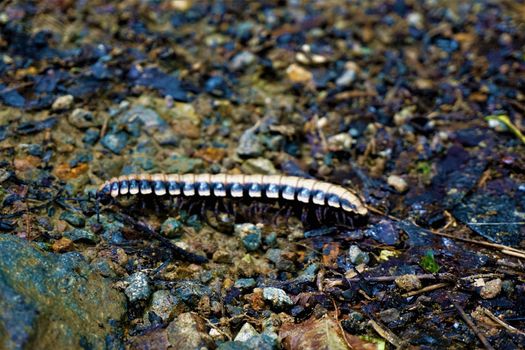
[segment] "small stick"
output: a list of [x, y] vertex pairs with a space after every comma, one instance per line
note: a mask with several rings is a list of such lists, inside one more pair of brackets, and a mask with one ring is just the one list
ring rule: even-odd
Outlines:
[[127, 215], [118, 213], [115, 215], [120, 218], [125, 222], [133, 226], [137, 230], [146, 233], [150, 236], [162, 243], [163, 245], [171, 250], [174, 255], [179, 257], [179, 258], [188, 262], [200, 264], [208, 262], [207, 258], [203, 256], [190, 252], [175, 245], [168, 239], [159, 234], [144, 224], [138, 221]]
[[424, 293], [430, 291], [431, 291], [442, 288], [448, 285], [448, 283], [439, 283], [432, 285], [422, 288], [418, 290], [413, 291], [403, 294], [402, 297], [406, 298]]
[[502, 320], [493, 314], [491, 311], [484, 307], [481, 307], [481, 309], [484, 313], [487, 316], [492, 320], [507, 330], [512, 333], [516, 333], [518, 334], [525, 335], [525, 332], [522, 331], [506, 323]]
[[[403, 345], [403, 341], [391, 331], [385, 327], [380, 324], [380, 322], [375, 320], [371, 318], [368, 322], [369, 326], [370, 324], [374, 330], [382, 337], [397, 348], [399, 348]], [[371, 317], [371, 315], [368, 316]]]
[[[410, 222], [414, 225], [424, 231], [432, 234], [449, 238], [470, 243], [476, 244], [488, 247], [498, 249], [501, 253], [523, 259], [525, 259], [525, 251], [521, 250], [508, 246], [500, 244], [460, 237], [455, 236], [450, 234], [438, 232], [437, 231], [425, 229], [412, 222]], [[394, 221], [401, 222], [402, 220], [394, 216], [385, 213], [380, 210], [373, 207], [367, 205], [366, 208], [371, 211], [379, 215], [385, 216]]]
[[495, 350], [485, 337], [483, 334], [481, 334], [474, 323], [459, 304], [454, 300], [450, 294], [450, 293], [446, 292], [446, 294], [448, 298], [466, 323], [473, 332], [478, 338], [487, 350]]
[[[361, 281], [372, 282], [390, 282], [396, 279], [401, 276], [378, 276], [374, 277], [355, 277], [345, 280], [348, 282], [357, 282]], [[456, 278], [452, 274], [448, 273], [440, 273], [438, 274], [416, 274], [415, 276], [419, 279], [428, 279], [432, 280], [437, 279], [453, 280]]]

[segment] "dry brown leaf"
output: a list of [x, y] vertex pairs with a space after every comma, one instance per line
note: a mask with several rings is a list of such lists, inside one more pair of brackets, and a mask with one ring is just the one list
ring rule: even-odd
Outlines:
[[367, 342], [362, 340], [358, 337], [347, 333], [344, 334], [337, 321], [328, 314], [319, 319], [312, 318], [299, 324], [289, 323], [284, 323], [280, 330], [279, 336], [285, 349], [290, 350], [321, 350], [325, 349], [336, 350], [373, 350], [377, 349], [377, 345], [373, 343]]

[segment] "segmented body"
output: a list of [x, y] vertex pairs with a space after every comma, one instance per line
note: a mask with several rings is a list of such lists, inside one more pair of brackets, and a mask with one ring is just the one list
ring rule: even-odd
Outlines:
[[359, 216], [367, 216], [367, 209], [355, 194], [341, 186], [322, 181], [292, 176], [268, 175], [246, 175], [212, 174], [132, 174], [110, 179], [99, 188], [99, 195], [108, 195], [115, 197], [122, 195], [136, 195], [140, 194], [147, 195], [153, 194], [157, 196], [210, 197], [218, 197], [265, 199], [285, 200], [334, 208], [339, 208], [348, 213]]

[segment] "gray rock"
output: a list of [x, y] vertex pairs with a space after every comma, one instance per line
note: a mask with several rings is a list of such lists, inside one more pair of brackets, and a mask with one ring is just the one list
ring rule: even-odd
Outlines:
[[396, 285], [401, 289], [408, 291], [419, 289], [422, 287], [421, 281], [419, 279], [416, 275], [412, 274], [406, 274], [396, 278], [395, 281]]
[[0, 235], [0, 310], [0, 348], [8, 350], [13, 349], [67, 349], [80, 348], [86, 344], [93, 348], [105, 348], [112, 332], [114, 321], [118, 321], [123, 317], [125, 310], [125, 297], [111, 287], [111, 281], [102, 277], [86, 263], [80, 254], [70, 253], [58, 255], [40, 251], [28, 242], [10, 235]]
[[98, 236], [91, 231], [83, 229], [75, 229], [64, 232], [64, 236], [70, 239], [74, 242], [79, 242], [79, 241], [92, 243], [96, 243], [100, 240]]
[[491, 299], [495, 297], [501, 292], [502, 288], [502, 280], [498, 278], [489, 281], [481, 288], [480, 292], [480, 296], [484, 299]]
[[356, 265], [363, 264], [367, 264], [369, 261], [369, 255], [367, 252], [363, 252], [357, 245], [352, 245], [349, 249], [348, 253], [348, 257], [351, 263]]
[[170, 317], [171, 313], [178, 304], [178, 299], [174, 296], [167, 290], [159, 290], [153, 293], [151, 303], [150, 310], [160, 317], [161, 317], [163, 321], [167, 321]]
[[74, 213], [69, 211], [65, 211], [60, 215], [60, 219], [63, 220], [76, 227], [84, 227], [85, 225], [85, 221], [84, 217], [76, 213]]
[[245, 342], [251, 338], [260, 335], [250, 323], [246, 322], [241, 328], [238, 333], [234, 339], [234, 341]]
[[255, 132], [254, 128], [250, 128], [245, 131], [241, 136], [236, 151], [239, 156], [245, 158], [257, 157], [261, 155], [263, 151], [263, 147], [260, 141]]
[[130, 301], [134, 302], [138, 300], [144, 300], [149, 298], [151, 291], [149, 284], [149, 278], [145, 273], [141, 272], [136, 272], [128, 277], [127, 280], [129, 284], [127, 288], [125, 289], [125, 293]]
[[253, 251], [257, 250], [260, 246], [262, 242], [261, 238], [262, 236], [260, 227], [256, 225], [249, 223], [242, 224], [238, 224], [234, 226], [234, 233], [240, 237], [245, 248], [249, 251]]
[[194, 281], [180, 281], [175, 289], [175, 295], [187, 304], [192, 306], [196, 306], [200, 299], [205, 295], [211, 294], [211, 289], [207, 286]]
[[210, 348], [213, 344], [212, 338], [205, 332], [206, 328], [204, 321], [199, 317], [191, 313], [182, 313], [166, 327], [168, 339], [174, 349], [181, 350], [193, 350], [206, 348]]
[[108, 133], [102, 138], [101, 143], [104, 147], [116, 154], [120, 154], [126, 146], [128, 141], [128, 136], [126, 132], [121, 131], [114, 133]]
[[247, 344], [241, 342], [235, 341], [226, 341], [228, 342], [221, 343], [217, 348], [217, 350], [252, 350], [255, 349], [251, 347]]
[[92, 112], [81, 108], [77, 108], [69, 115], [68, 120], [70, 124], [80, 129], [86, 129], [98, 125], [96, 118]]
[[141, 105], [136, 105], [122, 115], [119, 119], [119, 121], [125, 124], [133, 122], [139, 120], [143, 125], [147, 129], [155, 128], [153, 129], [164, 128], [168, 126], [167, 122], [159, 116], [159, 114], [154, 110], [150, 108], [145, 107]]
[[268, 287], [263, 289], [263, 298], [268, 301], [269, 301], [275, 306], [281, 308], [286, 306], [293, 305], [293, 301], [291, 299], [286, 293], [284, 290], [277, 288], [272, 287]]
[[254, 158], [246, 160], [241, 167], [244, 173], [251, 174], [256, 174], [273, 175], [277, 174], [277, 170], [275, 168], [274, 164], [268, 159], [260, 157], [261, 158]]
[[383, 322], [388, 323], [398, 321], [400, 317], [400, 311], [394, 308], [389, 308], [391, 309], [386, 309], [379, 312], [379, 316]]
[[64, 95], [56, 98], [52, 105], [52, 110], [63, 110], [68, 109], [72, 106], [74, 99], [75, 98], [71, 95]]
[[383, 219], [372, 227], [364, 232], [367, 236], [372, 238], [381, 243], [389, 245], [393, 245], [398, 244], [400, 239], [399, 237], [399, 233], [395, 225], [389, 220], [385, 220]]
[[248, 51], [243, 51], [234, 56], [230, 63], [230, 68], [235, 71], [240, 70], [249, 66], [255, 62], [257, 58], [254, 54]]
[[294, 271], [295, 269], [294, 263], [284, 257], [284, 251], [280, 249], [268, 249], [266, 253], [266, 257], [269, 261], [273, 262], [278, 270], [285, 271]]
[[161, 233], [169, 238], [179, 237], [182, 233], [182, 227], [183, 227], [182, 223], [178, 220], [174, 218], [169, 218], [165, 220], [161, 226]]
[[242, 289], [246, 289], [253, 288], [256, 284], [256, 283], [255, 279], [251, 278], [242, 278], [235, 281], [234, 286], [236, 288]]
[[344, 71], [342, 75], [338, 77], [336, 81], [336, 85], [339, 86], [343, 87], [350, 86], [354, 81], [356, 77], [356, 71], [352, 69], [349, 69]]

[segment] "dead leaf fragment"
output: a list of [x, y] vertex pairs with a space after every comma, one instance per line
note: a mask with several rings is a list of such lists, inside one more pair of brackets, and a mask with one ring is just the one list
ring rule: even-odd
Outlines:
[[337, 321], [329, 315], [325, 315], [319, 319], [312, 318], [299, 324], [295, 324], [292, 322], [283, 324], [280, 330], [279, 336], [284, 348], [288, 350], [320, 350], [324, 349], [337, 350], [355, 350], [359, 349], [366, 350], [376, 350], [378, 345], [361, 340], [359, 337], [343, 332]]

